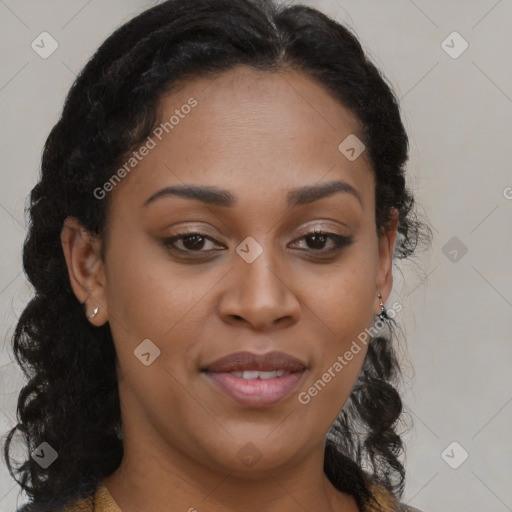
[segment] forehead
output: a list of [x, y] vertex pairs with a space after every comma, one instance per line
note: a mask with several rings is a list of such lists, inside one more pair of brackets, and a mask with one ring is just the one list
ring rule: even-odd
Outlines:
[[298, 71], [290, 70], [276, 72], [262, 71], [242, 65], [212, 77], [198, 78], [184, 82], [161, 99], [158, 111], [158, 121], [151, 135], [154, 145], [115, 192], [125, 187], [134, 200], [141, 195], [146, 199], [159, 188], [173, 184], [192, 183], [233, 189], [237, 197], [249, 197], [265, 182], [275, 190], [294, 188], [320, 182], [342, 179], [361, 191], [361, 195], [373, 193], [373, 179], [370, 165], [364, 153], [354, 161], [349, 160], [339, 151], [339, 144], [353, 134], [362, 140], [360, 125], [357, 117], [320, 84]]
[[362, 138], [361, 126], [357, 117], [336, 98], [331, 91], [314, 79], [297, 70], [285, 69], [278, 71], [264, 71], [241, 65], [210, 77], [203, 77], [179, 84], [179, 89], [163, 97], [159, 106], [159, 120], [161, 124], [169, 120], [169, 115], [180, 109], [192, 98], [197, 99], [198, 105], [194, 110], [191, 122], [186, 123], [173, 133], [187, 130], [186, 124], [193, 124], [194, 129], [202, 129], [203, 142], [207, 142], [211, 138], [220, 138], [228, 132], [232, 141], [242, 140], [247, 144], [246, 133], [253, 133], [263, 140], [268, 139], [284, 142], [292, 137], [304, 136], [312, 140], [307, 149], [311, 151], [318, 137], [325, 138], [328, 134], [337, 137], [352, 133]]

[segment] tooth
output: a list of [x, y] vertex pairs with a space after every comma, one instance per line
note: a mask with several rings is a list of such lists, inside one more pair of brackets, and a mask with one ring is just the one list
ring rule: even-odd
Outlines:
[[246, 379], [257, 379], [259, 375], [260, 372], [258, 371], [244, 371], [243, 374], [243, 378]]
[[279, 370], [275, 371], [233, 371], [229, 373], [238, 378], [243, 378], [249, 380], [258, 379], [266, 380], [284, 376], [285, 375], [289, 374], [289, 372], [285, 370]]
[[277, 374], [277, 372], [275, 371], [260, 371], [259, 374], [259, 378], [265, 380], [265, 379], [269, 379], [276, 378]]

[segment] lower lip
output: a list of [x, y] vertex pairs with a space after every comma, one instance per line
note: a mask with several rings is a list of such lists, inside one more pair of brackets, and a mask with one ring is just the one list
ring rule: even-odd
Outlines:
[[305, 372], [299, 371], [281, 377], [269, 379], [244, 379], [233, 375], [229, 373], [216, 373], [204, 372], [210, 382], [214, 384], [217, 389], [240, 404], [251, 407], [261, 407], [273, 405], [283, 400], [293, 392], [298, 386]]

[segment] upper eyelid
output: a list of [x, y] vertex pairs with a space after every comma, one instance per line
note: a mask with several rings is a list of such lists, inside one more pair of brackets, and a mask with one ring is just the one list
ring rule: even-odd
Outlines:
[[[321, 224], [307, 225], [299, 230], [301, 233], [298, 237], [306, 236], [311, 233], [316, 232], [332, 234], [339, 236], [350, 236], [349, 234], [335, 233], [335, 229], [332, 225], [333, 222], [339, 225], [338, 229], [342, 226], [343, 228], [351, 230], [348, 224], [345, 224], [338, 221], [330, 220], [319, 221]], [[215, 237], [215, 235], [211, 235], [206, 232], [204, 227], [182, 227], [183, 231], [180, 231], [173, 235], [170, 235], [166, 238], [171, 238], [174, 236], [184, 236], [198, 234], [206, 237], [210, 239]]]
[[[165, 237], [165, 239], [180, 238], [184, 238], [188, 236], [199, 235], [209, 240], [220, 244], [221, 242], [215, 239], [215, 237], [199, 229], [195, 230], [187, 230]], [[326, 227], [320, 227], [316, 226], [306, 230], [296, 237], [293, 241], [297, 240], [309, 235], [318, 233], [319, 234], [332, 235], [349, 238], [351, 236], [338, 233], [331, 231]]]
[[[345, 239], [352, 242], [353, 238], [351, 235], [343, 235], [329, 231], [326, 229], [315, 227], [310, 229], [299, 236], [293, 239], [291, 243], [296, 243], [313, 234], [321, 234], [334, 241], [341, 239]], [[198, 235], [215, 244], [224, 245], [213, 237], [199, 230], [191, 230], [189, 231], [185, 231], [165, 238], [164, 240], [169, 246], [172, 243], [179, 241], [189, 236]], [[197, 253], [206, 252], [204, 253], [210, 252], [201, 250], [195, 251], [190, 250], [176, 249], [184, 252]]]

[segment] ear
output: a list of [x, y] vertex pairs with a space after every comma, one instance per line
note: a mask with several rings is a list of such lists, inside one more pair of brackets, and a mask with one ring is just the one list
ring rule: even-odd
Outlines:
[[[108, 319], [106, 304], [106, 295], [104, 265], [100, 256], [101, 242], [98, 236], [91, 234], [75, 217], [66, 217], [61, 232], [61, 242], [67, 266], [71, 286], [77, 299], [85, 306], [85, 313], [93, 325], [99, 326], [105, 323]], [[98, 308], [97, 312], [91, 319], [90, 315]]]
[[[377, 278], [376, 287], [377, 285], [376, 296], [381, 293], [383, 302], [385, 303], [391, 292], [393, 281], [392, 268], [394, 248], [398, 230], [399, 218], [399, 214], [397, 209], [393, 207], [390, 221], [384, 233], [380, 235], [378, 244], [379, 258]], [[380, 311], [380, 307], [377, 300], [378, 313]]]

